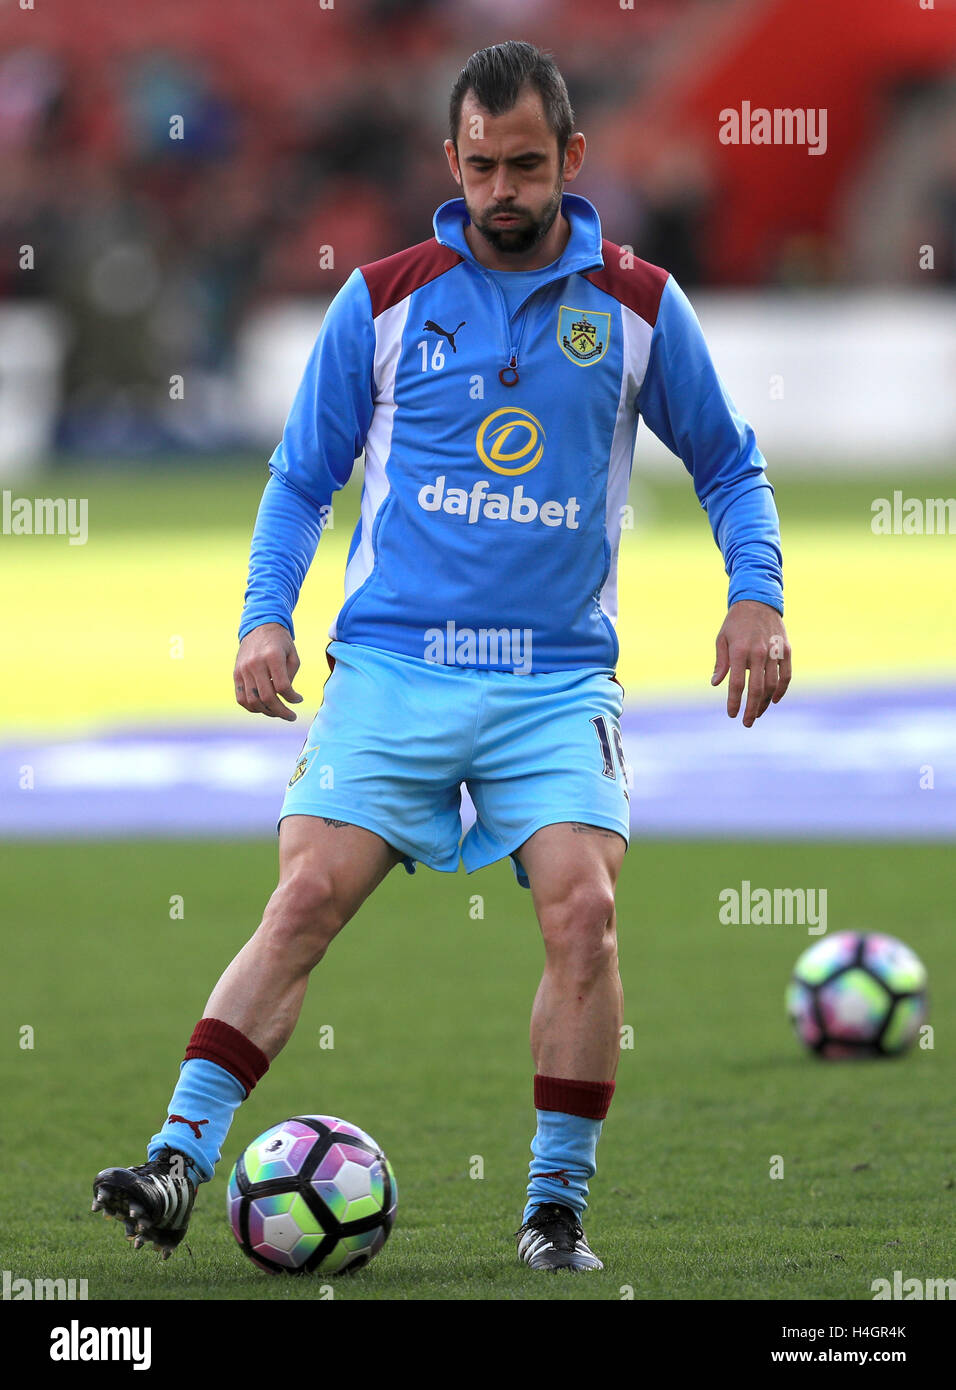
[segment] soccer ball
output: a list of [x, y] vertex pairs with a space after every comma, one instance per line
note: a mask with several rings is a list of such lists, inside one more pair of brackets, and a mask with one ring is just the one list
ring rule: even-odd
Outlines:
[[817, 942], [799, 957], [786, 993], [787, 1012], [803, 1044], [823, 1058], [873, 1057], [899, 1055], [911, 1046], [928, 1014], [927, 975], [924, 965], [912, 950], [896, 938], [876, 933], [841, 932]]
[[239, 1157], [229, 1178], [227, 1201], [230, 1224], [243, 1252], [259, 1267], [274, 1273], [331, 1275], [354, 1271], [369, 1262], [385, 1243], [394, 1222], [398, 1191], [392, 1167], [376, 1141], [360, 1128], [336, 1117], [303, 1114], [286, 1120], [258, 1136]]

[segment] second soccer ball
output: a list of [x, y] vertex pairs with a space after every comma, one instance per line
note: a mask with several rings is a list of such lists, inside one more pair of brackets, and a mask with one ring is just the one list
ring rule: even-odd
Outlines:
[[915, 1042], [928, 1011], [927, 971], [912, 949], [894, 937], [877, 933], [841, 932], [817, 942], [799, 957], [786, 993], [787, 1012], [801, 1041], [819, 1056], [829, 1059], [899, 1055]]

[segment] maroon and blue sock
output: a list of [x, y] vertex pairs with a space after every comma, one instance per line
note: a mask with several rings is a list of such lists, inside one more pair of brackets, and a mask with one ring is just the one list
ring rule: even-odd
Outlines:
[[221, 1148], [238, 1107], [268, 1068], [269, 1061], [265, 1054], [242, 1033], [220, 1020], [204, 1017], [196, 1026], [190, 1039], [164, 1125], [150, 1141], [147, 1152], [151, 1160], [165, 1147], [173, 1148], [188, 1157], [192, 1171], [190, 1175], [195, 1182], [209, 1181], [221, 1156]]
[[587, 1205], [588, 1184], [596, 1171], [596, 1149], [615, 1087], [614, 1081], [596, 1082], [536, 1075], [534, 1079], [534, 1100], [537, 1117], [537, 1131], [531, 1145], [533, 1157], [529, 1170], [528, 1196], [523, 1217], [525, 1222], [537, 1206], [547, 1203], [559, 1203], [572, 1209], [581, 1217]]

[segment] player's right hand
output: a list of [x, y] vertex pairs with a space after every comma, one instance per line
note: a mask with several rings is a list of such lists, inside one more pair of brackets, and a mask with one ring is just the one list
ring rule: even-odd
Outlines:
[[240, 643], [234, 671], [234, 683], [237, 703], [250, 712], [295, 721], [298, 716], [282, 702], [299, 703], [304, 698], [293, 689], [292, 682], [301, 665], [290, 632], [280, 623], [265, 623], [248, 632]]

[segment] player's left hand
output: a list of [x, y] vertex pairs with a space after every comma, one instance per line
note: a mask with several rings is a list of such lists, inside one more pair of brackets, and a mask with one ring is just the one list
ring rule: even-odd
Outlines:
[[711, 685], [718, 686], [729, 672], [727, 714], [734, 719], [739, 712], [748, 670], [750, 674], [748, 694], [742, 723], [748, 728], [766, 711], [771, 703], [779, 703], [788, 688], [791, 678], [791, 650], [781, 617], [775, 609], [758, 601], [742, 600], [731, 605], [716, 640], [716, 663]]

